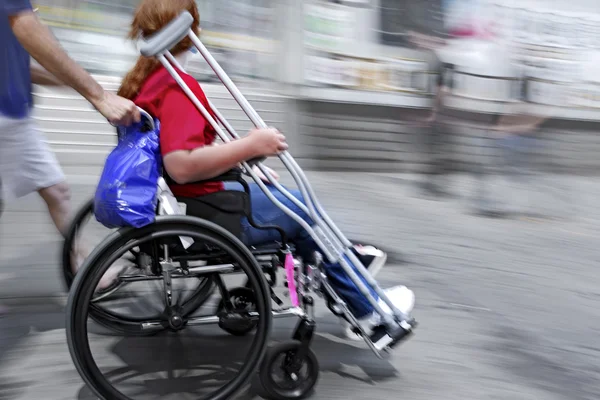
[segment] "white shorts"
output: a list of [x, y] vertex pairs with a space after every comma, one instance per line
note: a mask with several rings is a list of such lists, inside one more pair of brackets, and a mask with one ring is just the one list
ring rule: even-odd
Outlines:
[[12, 119], [0, 116], [0, 196], [5, 202], [9, 202], [39, 190], [44, 189], [65, 181], [65, 176], [53, 152], [45, 141], [45, 137], [38, 127], [37, 123], [32, 118]]

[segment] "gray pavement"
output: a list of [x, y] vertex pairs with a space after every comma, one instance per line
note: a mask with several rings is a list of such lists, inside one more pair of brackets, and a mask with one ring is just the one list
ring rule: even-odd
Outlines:
[[[385, 286], [404, 282], [417, 293], [416, 316], [420, 323], [415, 337], [396, 350], [389, 360], [379, 361], [362, 344], [340, 340], [337, 323], [325, 310], [319, 310], [319, 334], [315, 343], [323, 375], [313, 399], [409, 398], [414, 399], [598, 399], [600, 393], [597, 334], [600, 326], [600, 277], [595, 268], [600, 255], [597, 244], [600, 233], [600, 212], [596, 206], [600, 193], [600, 179], [544, 176], [528, 187], [515, 188], [497, 179], [490, 193], [520, 215], [510, 219], [485, 219], [472, 214], [470, 197], [475, 185], [469, 176], [454, 176], [448, 184], [456, 197], [443, 201], [422, 198], [415, 187], [415, 176], [373, 174], [309, 172], [309, 176], [326, 209], [349, 237], [373, 242], [391, 252], [390, 264], [379, 275]], [[8, 207], [0, 222], [0, 302], [11, 306], [10, 314], [0, 320], [0, 399], [93, 399], [74, 369], [66, 346], [63, 315], [64, 291], [58, 272], [59, 242], [39, 199], [32, 196]], [[143, 356], [143, 348], [132, 344], [114, 343], [110, 353], [124, 360]], [[93, 193], [93, 185], [74, 183], [74, 203], [80, 204]], [[288, 322], [278, 322], [275, 337], [283, 339], [289, 330]], [[154, 386], [150, 398], [168, 398]], [[244, 398], [257, 398], [251, 390]]]

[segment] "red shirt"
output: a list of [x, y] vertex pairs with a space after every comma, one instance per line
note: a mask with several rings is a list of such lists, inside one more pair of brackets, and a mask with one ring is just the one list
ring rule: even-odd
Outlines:
[[[165, 68], [161, 66], [148, 77], [133, 102], [160, 121], [160, 141], [161, 153], [163, 157], [171, 152], [179, 150], [193, 150], [197, 148], [212, 144], [215, 138], [216, 132]], [[197, 197], [225, 189], [221, 182], [200, 184], [171, 184], [170, 188], [176, 196], [185, 197]], [[206, 97], [198, 82], [188, 74], [178, 71], [179, 74], [204, 107], [212, 114]]]

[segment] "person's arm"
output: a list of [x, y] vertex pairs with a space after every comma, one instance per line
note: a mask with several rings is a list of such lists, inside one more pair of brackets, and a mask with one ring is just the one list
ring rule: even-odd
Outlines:
[[202, 146], [192, 150], [175, 150], [164, 155], [163, 161], [169, 176], [179, 184], [185, 184], [212, 178], [220, 175], [237, 166], [242, 162], [254, 158], [271, 156], [287, 149], [287, 144], [284, 136], [274, 129], [257, 129], [252, 131], [246, 137], [216, 146]]
[[546, 119], [545, 117], [530, 116], [526, 121], [514, 126], [510, 127], [512, 131], [524, 133], [531, 132], [538, 128]]
[[64, 86], [64, 83], [58, 80], [55, 76], [50, 73], [45, 69], [36, 63], [32, 63], [30, 68], [31, 72], [31, 80], [33, 84], [48, 86]]
[[[262, 181], [266, 183], [270, 183], [270, 182], [266, 176], [259, 168], [256, 164], [252, 168], [252, 169], [258, 176]], [[272, 178], [278, 181], [280, 179], [280, 175], [275, 171], [271, 168], [263, 164], [262, 165], [265, 170], [270, 174]], [[217, 146], [223, 143], [216, 142], [213, 142], [211, 146]]]
[[[254, 158], [273, 155], [288, 148], [284, 136], [274, 129], [258, 129], [251, 131], [249, 135], [243, 138], [215, 146], [205, 142], [205, 130], [208, 123], [196, 107], [178, 87], [168, 91], [163, 98], [160, 112], [161, 128], [160, 140], [164, 166], [171, 178], [180, 185], [212, 178], [222, 174], [237, 166], [242, 162]], [[198, 98], [202, 98], [201, 89], [196, 81], [186, 81], [191, 90], [195, 92]]]
[[253, 146], [249, 136], [244, 138], [226, 143], [219, 146], [203, 146], [191, 151], [183, 150], [179, 150], [171, 152], [165, 155], [163, 159], [165, 167], [171, 178], [180, 185], [212, 178], [220, 175], [230, 170], [243, 161], [259, 156], [255, 146]]
[[84, 97], [102, 114], [113, 124], [128, 125], [133, 121], [140, 122], [140, 113], [132, 102], [104, 90], [87, 72], [68, 56], [50, 31], [37, 17], [31, 9], [9, 15], [9, 23], [15, 35], [21, 44], [35, 60], [41, 64], [44, 68], [58, 79], [74, 89]]
[[498, 122], [495, 130], [502, 132], [512, 132], [516, 133], [520, 132], [522, 133], [531, 131], [539, 127], [547, 118], [543, 116], [539, 116], [524, 114], [517, 114], [515, 115], [509, 114], [502, 116]]

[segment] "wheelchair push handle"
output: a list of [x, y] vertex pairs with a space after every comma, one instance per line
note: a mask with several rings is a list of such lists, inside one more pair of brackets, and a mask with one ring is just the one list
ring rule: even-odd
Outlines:
[[143, 40], [139, 48], [141, 54], [146, 57], [153, 57], [163, 53], [174, 47], [180, 41], [187, 36], [193, 21], [192, 15], [188, 11], [182, 13], [170, 22], [163, 28], [146, 39]]
[[[139, 107], [137, 107], [142, 119], [141, 122], [146, 121], [151, 129], [151, 130], [155, 130], [155, 123], [153, 118], [148, 112], [143, 109]], [[115, 127], [119, 133], [120, 126], [111, 123], [111, 125]]]
[[146, 111], [143, 109], [139, 107], [137, 107], [143, 119], [145, 119], [148, 123], [151, 129], [154, 130], [155, 130], [155, 125], [154, 120], [150, 114]]

